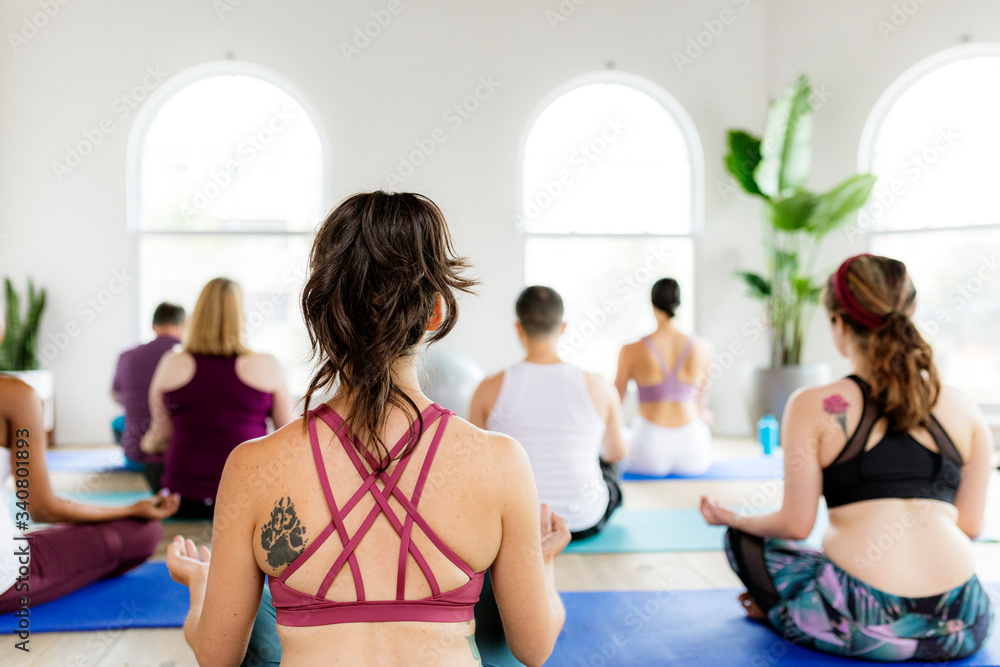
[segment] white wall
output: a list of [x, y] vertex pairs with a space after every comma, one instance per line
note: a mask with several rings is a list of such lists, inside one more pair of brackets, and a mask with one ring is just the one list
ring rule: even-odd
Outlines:
[[[69, 2], [15, 52], [9, 37], [51, 0], [9, 0], [0, 5], [0, 26], [8, 41], [0, 48], [0, 235], [0, 272], [22, 281], [29, 274], [51, 291], [43, 339], [75, 322], [81, 330], [49, 364], [57, 376], [57, 437], [62, 444], [105, 442], [114, 407], [106, 393], [116, 354], [136, 338], [134, 280], [91, 320], [78, 309], [108, 285], [117, 269], [136, 275], [125, 217], [126, 143], [135, 112], [120, 121], [97, 149], [59, 183], [51, 167], [81, 135], [111, 113], [112, 101], [141, 82], [148, 65], [173, 73], [231, 55], [282, 74], [310, 99], [331, 143], [331, 199], [382, 184], [403, 153], [441, 124], [444, 110], [473, 91], [479, 76], [492, 76], [502, 85], [406, 182], [404, 188], [425, 193], [444, 207], [459, 249], [472, 259], [483, 282], [479, 298], [463, 299], [463, 319], [445, 345], [474, 356], [490, 372], [515, 356], [517, 344], [508, 332], [512, 301], [521, 287], [518, 234], [509, 220], [516, 209], [518, 143], [539, 100], [566, 79], [607, 66], [643, 76], [665, 88], [686, 108], [701, 135], [706, 165], [705, 229], [697, 244], [698, 329], [721, 350], [740, 342], [748, 349], [715, 384], [712, 400], [720, 433], [748, 431], [740, 390], [741, 367], [766, 360], [764, 339], [749, 342], [739, 329], [758, 312], [731, 275], [736, 266], [759, 266], [759, 209], [747, 196], [721, 193], [725, 129], [736, 126], [761, 130], [768, 100], [801, 70], [834, 93], [816, 115], [816, 186], [826, 187], [854, 169], [860, 128], [881, 91], [908, 66], [970, 33], [977, 40], [1000, 40], [1000, 7], [986, 1], [927, 4], [885, 40], [875, 22], [891, 15], [893, 3], [865, 1], [717, 0], [696, 3], [590, 0], [579, 6], [553, 29], [545, 12], [560, 10], [555, 0], [494, 3], [400, 1], [403, 9], [375, 40], [348, 63], [339, 46], [389, 1], [343, 3], [246, 0], [220, 18], [212, 3], [193, 0], [105, 0], [100, 3]], [[694, 61], [679, 71], [673, 56], [726, 9], [733, 20]], [[829, 339], [818, 323], [806, 352], [809, 361], [831, 358]], [[852, 250], [843, 237], [829, 248], [829, 262]]]

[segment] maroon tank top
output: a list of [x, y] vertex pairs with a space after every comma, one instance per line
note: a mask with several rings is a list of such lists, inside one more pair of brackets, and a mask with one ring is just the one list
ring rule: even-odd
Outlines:
[[195, 374], [187, 384], [175, 390], [164, 393], [164, 402], [171, 416], [173, 431], [171, 442], [166, 452], [162, 486], [188, 499], [202, 501], [215, 499], [225, 462], [231, 451], [242, 442], [267, 435], [266, 419], [273, 405], [273, 395], [247, 386], [236, 374], [236, 357], [219, 357], [193, 355], [196, 366]]

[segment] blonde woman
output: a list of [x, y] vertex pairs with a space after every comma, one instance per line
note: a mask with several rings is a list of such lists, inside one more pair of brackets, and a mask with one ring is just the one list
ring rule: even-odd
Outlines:
[[149, 398], [152, 427], [142, 440], [142, 450], [149, 453], [165, 452], [162, 487], [180, 494], [181, 502], [178, 517], [211, 518], [222, 471], [229, 453], [242, 442], [263, 436], [267, 433], [267, 417], [277, 429], [293, 420], [292, 403], [279, 362], [272, 355], [253, 353], [245, 346], [242, 291], [238, 283], [226, 278], [214, 278], [203, 288], [189, 322], [188, 336], [181, 351], [166, 354], [159, 363], [152, 379]]

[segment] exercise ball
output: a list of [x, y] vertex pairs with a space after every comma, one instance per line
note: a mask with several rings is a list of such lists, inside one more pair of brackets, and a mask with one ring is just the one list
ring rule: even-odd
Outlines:
[[486, 375], [480, 366], [469, 356], [459, 352], [444, 350], [431, 350], [424, 353], [421, 361], [422, 371], [419, 375], [422, 389], [431, 399], [443, 407], [452, 410], [460, 417], [467, 419], [469, 406], [473, 393]]

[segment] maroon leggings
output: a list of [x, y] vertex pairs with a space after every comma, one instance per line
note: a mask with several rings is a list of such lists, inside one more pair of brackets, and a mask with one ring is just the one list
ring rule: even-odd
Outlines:
[[96, 581], [122, 574], [146, 561], [155, 552], [163, 532], [161, 522], [133, 519], [124, 519], [103, 523], [61, 525], [32, 533], [30, 542], [29, 591], [15, 591], [16, 584], [0, 595], [0, 615], [20, 609], [20, 596], [29, 596], [31, 607], [62, 597]]

